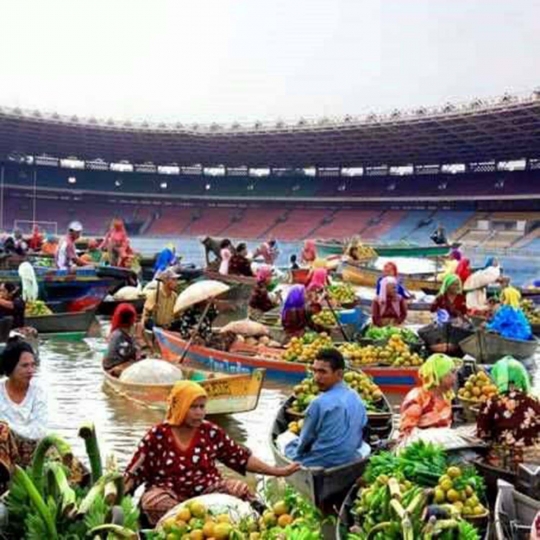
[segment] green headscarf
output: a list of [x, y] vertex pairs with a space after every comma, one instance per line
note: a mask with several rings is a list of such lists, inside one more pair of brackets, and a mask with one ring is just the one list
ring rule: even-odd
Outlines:
[[520, 391], [527, 393], [530, 391], [530, 381], [528, 373], [522, 363], [510, 356], [506, 356], [495, 363], [491, 371], [491, 375], [499, 392], [503, 393], [508, 392], [510, 384]]
[[430, 390], [439, 386], [442, 379], [457, 367], [454, 359], [444, 354], [437, 353], [430, 356], [419, 369], [419, 375], [421, 379], [423, 387], [427, 390]]
[[457, 282], [459, 283], [460, 287], [460, 292], [461, 290], [461, 282], [460, 277], [454, 274], [449, 274], [444, 277], [444, 278], [441, 285], [438, 295], [441, 296], [445, 294], [448, 290], [450, 286]]

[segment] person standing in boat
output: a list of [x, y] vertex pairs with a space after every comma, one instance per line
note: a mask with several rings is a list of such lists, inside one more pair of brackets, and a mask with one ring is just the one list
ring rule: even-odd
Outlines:
[[432, 354], [419, 369], [419, 375], [421, 382], [421, 386], [412, 389], [406, 396], [401, 405], [399, 435], [401, 440], [411, 436], [416, 429], [441, 428], [451, 427], [452, 421], [452, 408], [453, 390], [456, 382], [457, 366], [452, 358], [443, 354]]
[[451, 319], [465, 319], [467, 315], [467, 308], [464, 295], [462, 293], [462, 287], [460, 278], [454, 274], [449, 274], [444, 279], [441, 285], [439, 292], [431, 306], [430, 310], [433, 313], [443, 310], [447, 312]]
[[156, 524], [163, 515], [179, 503], [197, 496], [212, 493], [226, 493], [252, 503], [257, 503], [256, 497], [245, 483], [239, 480], [224, 478], [217, 466], [218, 461], [244, 476], [248, 472], [279, 477], [289, 476], [300, 468], [299, 464], [293, 463], [285, 467], [271, 466], [255, 457], [250, 450], [232, 440], [220, 426], [205, 420], [208, 397], [204, 389], [193, 381], [182, 381], [175, 384], [169, 396], [167, 413], [165, 421], [153, 427], [143, 438], [125, 472], [126, 490], [131, 492], [144, 483], [146, 488], [141, 499], [141, 507], [152, 525]]
[[469, 312], [481, 314], [489, 312], [490, 308], [487, 296], [487, 287], [497, 283], [501, 276], [501, 270], [498, 259], [494, 257], [489, 257], [486, 261], [484, 268], [473, 273], [462, 286], [466, 292], [466, 302]]
[[248, 251], [245, 243], [241, 243], [237, 245], [234, 253], [231, 258], [229, 263], [228, 274], [232, 275], [248, 277], [255, 277], [251, 268], [251, 262], [247, 256]]
[[315, 240], [310, 239], [305, 241], [303, 249], [301, 253], [301, 263], [306, 266], [310, 266], [314, 263], [317, 258], [317, 253], [316, 244]]
[[372, 323], [376, 326], [380, 327], [387, 326], [399, 326], [404, 322], [407, 316], [407, 305], [405, 299], [397, 293], [397, 282], [395, 278], [391, 277], [386, 277], [381, 281], [380, 288], [380, 292], [377, 297], [373, 300], [371, 309]]
[[105, 250], [108, 254], [108, 261], [111, 266], [120, 267], [127, 267], [126, 260], [131, 250], [130, 244], [123, 220], [118, 218], [114, 218], [111, 223], [108, 231], [99, 248], [101, 250]]
[[78, 221], [72, 221], [68, 227], [68, 232], [60, 243], [56, 252], [55, 260], [57, 269], [62, 270], [71, 271], [74, 267], [81, 266], [85, 266], [86, 262], [81, 258], [77, 254], [75, 246], [76, 241], [80, 238], [83, 229], [82, 224]]
[[158, 276], [156, 289], [150, 291], [147, 296], [143, 311], [142, 320], [142, 327], [151, 330], [154, 326], [165, 327], [169, 327], [174, 319], [174, 308], [177, 298], [178, 276], [172, 268], [168, 268]]
[[258, 257], [262, 257], [263, 261], [266, 265], [273, 266], [275, 263], [279, 255], [279, 251], [276, 239], [271, 237], [267, 242], [265, 242], [258, 246], [253, 255], [254, 260]]
[[300, 435], [285, 446], [285, 455], [291, 460], [300, 462], [303, 466], [328, 468], [346, 464], [368, 456], [372, 450], [363, 439], [363, 431], [367, 423], [367, 414], [365, 405], [357, 393], [346, 385], [343, 380], [345, 367], [344, 358], [337, 349], [323, 349], [317, 356], [312, 368], [314, 379], [321, 393], [308, 406]]
[[112, 319], [108, 347], [102, 362], [103, 368], [111, 375], [117, 377], [127, 368], [142, 358], [141, 353], [134, 335], [134, 329], [137, 319], [137, 312], [133, 305], [126, 303], [122, 303], [116, 307]]
[[493, 465], [514, 470], [521, 461], [540, 464], [540, 402], [530, 394], [531, 389], [530, 378], [523, 364], [511, 357], [507, 356], [494, 364], [490, 374], [498, 391], [496, 395], [488, 399], [482, 408], [477, 418], [477, 435], [489, 445], [489, 453], [486, 459]]
[[231, 241], [228, 239], [222, 239], [220, 246], [220, 256], [219, 273], [223, 275], [229, 275], [229, 266], [233, 253], [233, 247]]

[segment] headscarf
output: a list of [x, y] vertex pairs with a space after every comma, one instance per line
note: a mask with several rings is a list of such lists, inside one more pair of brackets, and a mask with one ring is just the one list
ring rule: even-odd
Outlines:
[[438, 296], [442, 296], [447, 293], [448, 289], [455, 283], [459, 283], [460, 289], [460, 293], [461, 291], [461, 286], [462, 286], [460, 278], [457, 275], [453, 274], [448, 274], [443, 280], [440, 289], [438, 293]]
[[269, 266], [263, 265], [261, 265], [257, 270], [256, 275], [256, 279], [258, 283], [264, 283], [271, 279], [272, 275], [272, 270]]
[[173, 264], [175, 260], [174, 245], [172, 250], [168, 244], [159, 254], [154, 266], [154, 271], [155, 273], [163, 271]]
[[[437, 353], [430, 356], [419, 369], [419, 375], [423, 386], [425, 390], [430, 390], [439, 386], [443, 378], [454, 370], [456, 366], [454, 359], [444, 354]], [[444, 396], [448, 398], [452, 396]]]
[[380, 288], [378, 296], [378, 300], [380, 304], [381, 308], [381, 313], [385, 312], [388, 300], [387, 293], [387, 286], [390, 284], [394, 284], [396, 288], [396, 295], [394, 299], [392, 299], [392, 306], [397, 316], [401, 316], [401, 299], [397, 291], [398, 282], [396, 278], [391, 276], [387, 276], [382, 278], [380, 282]]
[[393, 262], [389, 261], [384, 265], [383, 269], [383, 273], [388, 276], [395, 277], [399, 276], [398, 275], [398, 270], [397, 265]]
[[285, 300], [282, 310], [282, 318], [288, 310], [301, 309], [305, 308], [305, 287], [302, 285], [294, 285], [289, 291]]
[[307, 289], [309, 291], [316, 289], [324, 289], [327, 283], [328, 275], [326, 268], [319, 267], [314, 269], [309, 283]]
[[317, 257], [316, 245], [315, 240], [311, 239], [305, 241], [302, 253], [302, 258], [306, 261], [314, 261]]
[[508, 305], [515, 309], [520, 309], [521, 294], [519, 290], [509, 285], [504, 288], [501, 294], [502, 305]]
[[497, 262], [497, 261], [496, 257], [490, 256], [485, 261], [485, 263], [483, 269], [486, 269], [496, 265], [493, 263]]
[[456, 248], [453, 248], [450, 253], [450, 258], [453, 260], [460, 261], [462, 258], [462, 254], [460, 250]]
[[504, 393], [509, 391], [510, 384], [514, 385], [519, 390], [526, 393], [530, 392], [530, 381], [528, 373], [522, 363], [510, 356], [506, 356], [495, 363], [491, 371], [491, 375], [499, 392]]
[[207, 397], [207, 394], [203, 387], [196, 383], [191, 381], [181, 381], [174, 384], [168, 398], [168, 406], [166, 416], [166, 422], [174, 426], [181, 426], [184, 422], [188, 412], [191, 406], [195, 400], [201, 397]]
[[463, 285], [468, 278], [469, 278], [472, 273], [470, 266], [470, 260], [467, 258], [462, 258], [459, 263], [455, 271], [456, 274], [460, 279]]
[[113, 315], [111, 323], [110, 334], [119, 328], [134, 324], [137, 318], [137, 313], [135, 308], [132, 304], [126, 303], [120, 303], [116, 308]]

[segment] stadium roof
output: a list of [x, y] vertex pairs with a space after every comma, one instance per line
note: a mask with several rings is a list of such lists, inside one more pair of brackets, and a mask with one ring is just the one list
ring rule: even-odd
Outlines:
[[506, 96], [490, 101], [476, 100], [465, 105], [448, 105], [434, 109], [423, 108], [409, 112], [396, 111], [386, 115], [370, 115], [337, 119], [299, 120], [296, 124], [258, 122], [248, 125], [190, 125], [89, 119], [0, 107], [0, 160], [12, 154], [35, 156], [46, 155], [60, 158], [75, 157], [86, 162], [98, 159], [110, 162], [169, 164], [238, 167], [281, 167], [300, 168], [312, 166], [324, 167], [389, 166], [497, 161], [540, 157], [540, 90], [526, 97]]

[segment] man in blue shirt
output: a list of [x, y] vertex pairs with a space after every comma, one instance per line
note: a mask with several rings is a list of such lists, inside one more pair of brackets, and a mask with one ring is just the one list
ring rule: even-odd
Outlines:
[[365, 405], [357, 393], [344, 384], [343, 379], [345, 364], [343, 357], [338, 350], [333, 348], [320, 351], [312, 367], [314, 379], [321, 392], [311, 403], [306, 411], [304, 423], [299, 437], [287, 444], [284, 451], [288, 458], [308, 467], [319, 467], [328, 468], [346, 464], [367, 456], [370, 452], [370, 446], [363, 441], [363, 430], [367, 422], [367, 415]]

